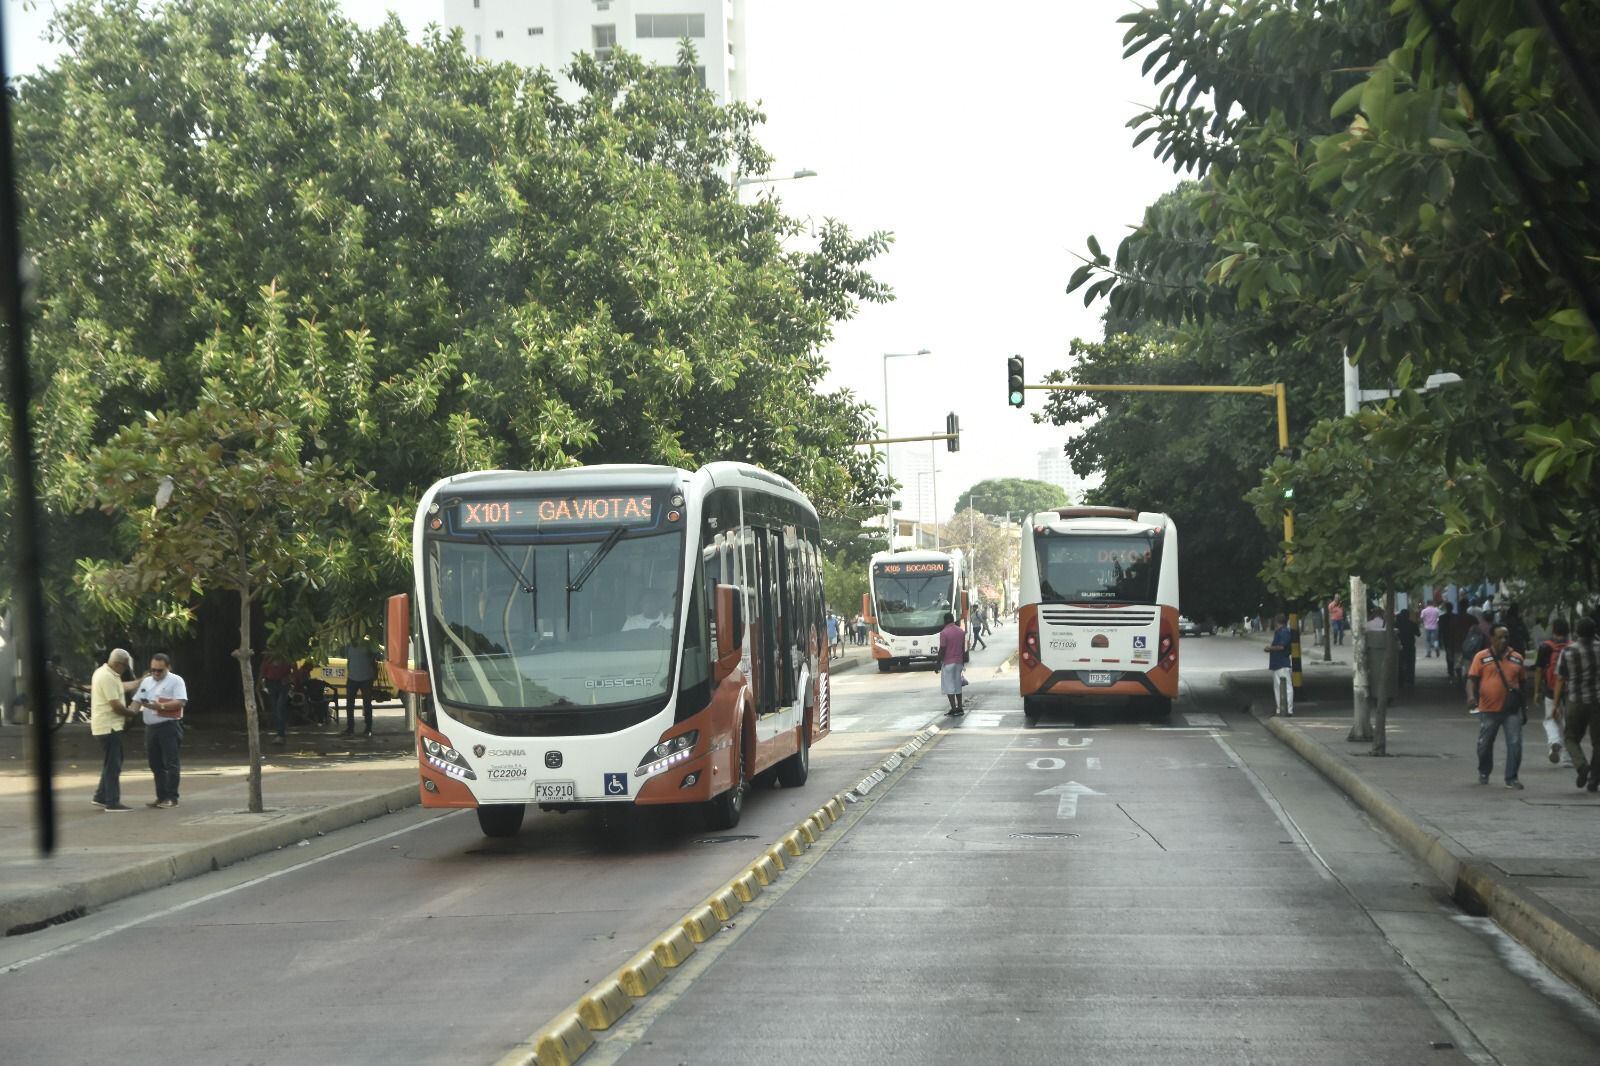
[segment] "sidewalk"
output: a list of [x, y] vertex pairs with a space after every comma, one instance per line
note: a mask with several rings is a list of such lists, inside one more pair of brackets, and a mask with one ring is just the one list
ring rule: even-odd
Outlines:
[[1266, 727], [1344, 791], [1449, 886], [1458, 902], [1472, 913], [1487, 914], [1552, 968], [1600, 1000], [1600, 797], [1576, 788], [1573, 770], [1550, 763], [1538, 709], [1523, 729], [1522, 792], [1504, 788], [1504, 739], [1496, 741], [1495, 771], [1486, 787], [1477, 784], [1476, 745], [1478, 718], [1466, 713], [1463, 687], [1446, 680], [1441, 660], [1418, 659], [1418, 686], [1404, 691], [1388, 711], [1387, 757], [1371, 756], [1371, 743], [1348, 741], [1352, 715], [1349, 667], [1325, 666], [1307, 672], [1294, 718], [1272, 716], [1273, 696], [1266, 672], [1227, 674], [1223, 680], [1265, 719]]
[[285, 746], [264, 741], [263, 792], [266, 812], [249, 814], [244, 732], [207, 718], [186, 724], [180, 808], [158, 811], [144, 805], [154, 798], [141, 727], [131, 727], [125, 736], [122, 791], [129, 813], [106, 813], [90, 803], [101, 770], [98, 746], [82, 723], [65, 726], [56, 733], [55, 786], [58, 848], [48, 860], [36, 856], [34, 832], [34, 789], [22, 726], [0, 728], [0, 935], [15, 935], [43, 923], [65, 920], [118, 899], [193, 876], [419, 803], [418, 774], [411, 735], [399, 708], [376, 709], [372, 739], [308, 727], [291, 731]]

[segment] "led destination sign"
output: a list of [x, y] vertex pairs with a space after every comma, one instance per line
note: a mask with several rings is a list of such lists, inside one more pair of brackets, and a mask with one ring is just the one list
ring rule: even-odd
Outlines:
[[464, 500], [458, 505], [456, 527], [460, 529], [547, 529], [572, 526], [610, 526], [641, 527], [654, 525], [653, 496], [641, 494], [586, 495], [535, 498]]
[[937, 574], [943, 574], [949, 572], [949, 564], [945, 562], [909, 562], [905, 563], [886, 563], [878, 564], [877, 572], [884, 575]]

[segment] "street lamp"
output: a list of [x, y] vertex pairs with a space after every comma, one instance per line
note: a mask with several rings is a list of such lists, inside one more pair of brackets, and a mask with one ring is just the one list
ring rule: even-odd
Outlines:
[[734, 182], [735, 189], [751, 185], [801, 179], [818, 176], [817, 172], [811, 169], [801, 168], [788, 175], [740, 176]]
[[[929, 349], [921, 348], [913, 352], [887, 352], [882, 354], [884, 401], [882, 410], [885, 436], [889, 436], [891, 432], [888, 403], [889, 395], [887, 368], [888, 360], [895, 358], [914, 357], [932, 354]], [[887, 507], [886, 535], [888, 539], [888, 548], [892, 551], [894, 535], [893, 500], [891, 492]], [[891, 480], [890, 459], [892, 445], [885, 444], [885, 481]]]

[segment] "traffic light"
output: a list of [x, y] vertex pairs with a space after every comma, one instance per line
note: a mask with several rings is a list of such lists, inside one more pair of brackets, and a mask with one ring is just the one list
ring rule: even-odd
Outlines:
[[1024, 404], [1024, 391], [1025, 381], [1023, 356], [1018, 355], [1008, 357], [1007, 366], [1008, 388], [1008, 404], [1014, 407], [1021, 408]]
[[960, 436], [959, 419], [955, 412], [947, 413], [946, 432], [949, 435], [946, 442], [948, 452], [960, 452]]

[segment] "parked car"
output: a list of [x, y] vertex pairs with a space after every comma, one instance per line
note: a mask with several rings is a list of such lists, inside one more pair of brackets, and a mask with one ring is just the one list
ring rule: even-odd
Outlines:
[[1214, 628], [1208, 623], [1195, 621], [1180, 615], [1178, 626], [1180, 637], [1196, 637], [1213, 634]]

